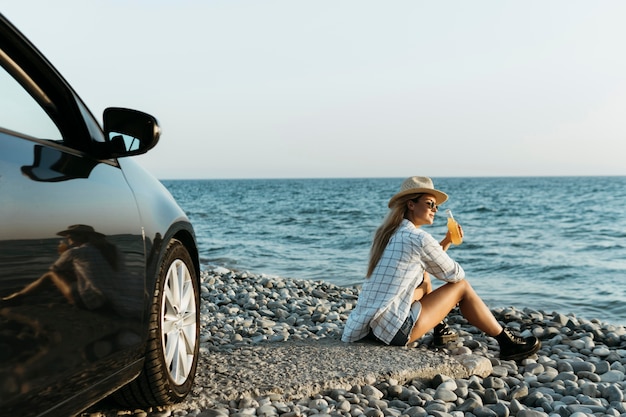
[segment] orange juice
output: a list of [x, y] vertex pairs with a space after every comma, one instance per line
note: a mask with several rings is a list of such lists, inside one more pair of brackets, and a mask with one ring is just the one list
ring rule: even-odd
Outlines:
[[452, 243], [455, 245], [460, 245], [462, 242], [462, 237], [459, 230], [458, 224], [454, 218], [449, 208], [446, 212], [448, 217], [447, 222], [447, 226], [450, 233]]

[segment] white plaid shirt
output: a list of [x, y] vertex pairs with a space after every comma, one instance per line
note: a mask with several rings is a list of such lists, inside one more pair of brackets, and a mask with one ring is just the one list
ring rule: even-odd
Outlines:
[[352, 342], [362, 339], [372, 330], [375, 336], [384, 342], [389, 344], [409, 315], [413, 294], [416, 287], [422, 283], [425, 270], [438, 279], [448, 282], [456, 282], [464, 279], [465, 273], [461, 266], [450, 258], [439, 243], [428, 233], [417, 227], [405, 218], [391, 238], [370, 278], [365, 281], [360, 292], [356, 307], [351, 313], [346, 323], [342, 337], [343, 342]]

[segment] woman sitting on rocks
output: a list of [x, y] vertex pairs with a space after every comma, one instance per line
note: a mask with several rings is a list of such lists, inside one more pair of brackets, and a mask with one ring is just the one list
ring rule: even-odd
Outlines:
[[[449, 312], [458, 305], [462, 314], [470, 323], [498, 341], [500, 348], [500, 358], [506, 360], [519, 360], [536, 353], [540, 347], [540, 343], [536, 337], [521, 338], [509, 329], [502, 327], [485, 304], [465, 278], [465, 273], [461, 266], [449, 257], [446, 251], [452, 243], [449, 231], [440, 243], [420, 227], [432, 224], [439, 205], [448, 200], [446, 194], [434, 188], [432, 180], [427, 177], [411, 177], [403, 182], [398, 193], [391, 198], [388, 205], [391, 211], [376, 232], [371, 249], [367, 277], [360, 292], [357, 304], [347, 320], [342, 338], [346, 342], [354, 342], [371, 335], [389, 345], [403, 346], [415, 341], [434, 328], [435, 340], [443, 342], [456, 336], [443, 321]], [[447, 283], [434, 290], [431, 289], [428, 274]]]

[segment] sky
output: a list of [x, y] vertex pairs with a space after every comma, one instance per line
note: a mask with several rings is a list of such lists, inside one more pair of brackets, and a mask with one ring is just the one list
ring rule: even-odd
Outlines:
[[128, 107], [155, 115], [162, 127], [162, 137], [156, 148], [135, 159], [160, 179], [378, 177], [406, 177], [419, 174], [434, 177], [580, 175], [626, 175], [623, 152], [626, 129], [626, 2], [615, 0], [436, 1], [298, 0], [271, 1], [209, 0], [0, 0], [0, 10], [40, 49], [72, 85], [99, 121], [105, 107]]

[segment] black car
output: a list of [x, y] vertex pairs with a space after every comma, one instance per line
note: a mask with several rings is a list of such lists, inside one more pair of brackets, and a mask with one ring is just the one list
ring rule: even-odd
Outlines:
[[109, 395], [122, 405], [130, 407], [160, 406], [183, 400], [192, 387], [199, 354], [199, 260], [194, 232], [189, 220], [162, 184], [128, 157], [145, 153], [158, 143], [160, 132], [156, 119], [144, 113], [122, 108], [105, 109], [102, 128], [72, 88], [45, 58], [5, 17], [0, 14], [0, 416], [64, 416], [76, 414]]

